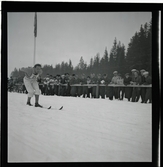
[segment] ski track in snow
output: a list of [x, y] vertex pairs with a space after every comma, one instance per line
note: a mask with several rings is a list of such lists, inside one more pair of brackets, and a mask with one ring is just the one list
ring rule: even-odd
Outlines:
[[[111, 101], [107, 99], [93, 99], [74, 97], [48, 96], [40, 96], [40, 104], [47, 107], [51, 105], [54, 108], [59, 108], [63, 105], [64, 106], [63, 110], [52, 109], [50, 110], [38, 108], [26, 105], [27, 94], [12, 93], [8, 93], [8, 162], [152, 162], [152, 127], [151, 123], [152, 109], [152, 105], [150, 104], [133, 103], [126, 100], [120, 101], [115, 100]], [[34, 96], [31, 101], [34, 105]]]

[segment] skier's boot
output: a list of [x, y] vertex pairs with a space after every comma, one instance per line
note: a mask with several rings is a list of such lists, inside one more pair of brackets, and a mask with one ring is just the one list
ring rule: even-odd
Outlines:
[[32, 106], [34, 106], [29, 102], [27, 102], [27, 105]]
[[44, 107], [39, 104], [39, 103], [35, 103], [35, 107], [39, 107], [41, 108]]

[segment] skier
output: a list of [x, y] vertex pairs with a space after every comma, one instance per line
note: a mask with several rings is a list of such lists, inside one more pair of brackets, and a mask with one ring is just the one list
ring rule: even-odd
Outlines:
[[42, 107], [38, 102], [39, 102], [39, 96], [41, 92], [40, 91], [39, 86], [37, 80], [37, 79], [42, 73], [41, 65], [39, 64], [35, 64], [34, 67], [22, 68], [21, 67], [21, 72], [22, 70], [25, 74], [25, 76], [23, 80], [24, 82], [24, 84], [28, 92], [28, 94], [27, 105], [32, 106], [31, 102], [30, 101], [34, 94], [35, 94], [35, 107], [39, 107], [43, 108]]

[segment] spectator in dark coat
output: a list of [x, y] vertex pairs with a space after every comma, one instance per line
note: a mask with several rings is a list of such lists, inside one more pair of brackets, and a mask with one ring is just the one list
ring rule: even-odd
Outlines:
[[[82, 94], [82, 86], [77, 86], [77, 95], [79, 98]], [[76, 84], [81, 84], [82, 82], [81, 83], [81, 79], [77, 74], [76, 77]]]
[[50, 91], [49, 84], [50, 79], [50, 75], [48, 73], [44, 80], [45, 91], [45, 95], [49, 95]]
[[107, 78], [109, 78], [108, 94], [109, 100], [113, 100], [113, 94], [114, 94], [113, 90], [113, 86], [110, 85], [112, 84], [111, 81], [112, 77], [111, 76]]
[[65, 94], [66, 96], [70, 96], [70, 89], [71, 91], [70, 82], [70, 78], [69, 73], [65, 73], [65, 78], [66, 88], [65, 92], [66, 90]]
[[[101, 95], [102, 97], [101, 92], [102, 87], [98, 86], [97, 88], [96, 86], [96, 93], [98, 90], [98, 96], [95, 97], [98, 98], [99, 98]], [[101, 84], [101, 80], [102, 80], [101, 74], [98, 74], [97, 77], [96, 84], [100, 85]]]
[[[150, 104], [151, 102], [152, 104], [152, 88], [151, 87], [147, 87], [146, 90], [145, 99], [144, 103], [147, 103], [148, 99]], [[145, 78], [145, 83], [144, 81], [143, 85], [151, 85], [152, 83], [152, 78], [149, 76], [149, 72], [144, 72], [143, 74]]]
[[58, 75], [57, 73], [56, 77], [54, 89], [55, 94], [58, 96], [60, 95], [60, 81], [61, 81], [59, 73]]
[[[128, 100], [129, 102], [132, 95], [132, 87], [125, 87], [125, 98], [129, 99]], [[131, 80], [131, 76], [130, 78], [129, 73], [126, 73], [124, 79], [124, 84], [125, 86], [130, 85]]]
[[[87, 84], [87, 79], [85, 75], [86, 74], [82, 74], [81, 79], [81, 85], [86, 84]], [[84, 88], [82, 90], [83, 98], [85, 98], [87, 94], [88, 88], [87, 86], [81, 86]]]
[[108, 87], [109, 89], [108, 85], [110, 82], [109, 78], [108, 78], [107, 74], [104, 74], [102, 79], [101, 83], [105, 85], [104, 90], [104, 98], [106, 94], [106, 97], [109, 97], [109, 91]]
[[117, 80], [117, 84], [119, 85], [118, 90], [118, 98], [119, 100], [123, 100], [124, 92], [125, 91], [124, 87], [120, 87], [120, 85], [123, 85], [123, 80], [124, 80], [121, 75], [122, 74], [118, 74], [119, 78]]
[[105, 86], [103, 86], [105, 82], [103, 78], [103, 75], [100, 80], [100, 84], [99, 82], [100, 85], [99, 94], [103, 100], [105, 97]]
[[[132, 102], [138, 102], [140, 97], [140, 87], [133, 87], [132, 98]], [[133, 85], [140, 85], [141, 81], [141, 77], [137, 74], [140, 72], [136, 71], [134, 73], [134, 77], [133, 77], [131, 82], [129, 82]]]
[[136, 69], [132, 69], [131, 71], [132, 75], [131, 74], [131, 78], [133, 81], [135, 77], [135, 73], [137, 70]]
[[[88, 98], [90, 98], [90, 93], [92, 97], [92, 86], [88, 86], [87, 95]], [[87, 85], [91, 84], [91, 79], [89, 75], [87, 78]]]
[[[145, 99], [146, 88], [145, 87], [141, 87], [140, 90], [140, 95], [142, 100], [141, 103], [144, 103]], [[143, 85], [145, 81], [145, 78], [143, 74], [145, 71], [143, 68], [141, 71], [140, 69], [141, 75], [141, 81], [140, 85]]]
[[65, 87], [66, 84], [65, 79], [65, 75], [61, 75], [60, 88], [60, 94], [61, 96], [65, 96], [66, 94], [66, 85]]
[[54, 79], [52, 75], [50, 75], [49, 86], [49, 95], [54, 95]]
[[[91, 77], [92, 84], [97, 84], [97, 79], [94, 73], [93, 73], [90, 75]], [[92, 98], [96, 98], [96, 86], [93, 86], [92, 89]]]
[[[71, 96], [76, 97], [77, 95], [77, 91], [76, 86], [71, 86], [71, 88], [70, 92]], [[70, 85], [76, 84], [76, 78], [75, 74], [72, 74], [72, 77], [70, 81]]]

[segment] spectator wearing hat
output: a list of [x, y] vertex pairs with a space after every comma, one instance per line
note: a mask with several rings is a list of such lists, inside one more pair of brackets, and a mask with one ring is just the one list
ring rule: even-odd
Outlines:
[[131, 72], [132, 74], [131, 75], [132, 81], [134, 79], [135, 75], [134, 73], [138, 70], [135, 69], [132, 69]]
[[65, 85], [66, 83], [65, 92], [65, 96], [70, 96], [70, 89], [71, 91], [70, 82], [70, 77], [69, 73], [65, 73]]
[[59, 81], [58, 80], [58, 76], [56, 76], [58, 75], [54, 76], [54, 95], [58, 95], [58, 87]]
[[[77, 86], [77, 95], [79, 98], [82, 94], [82, 86]], [[81, 82], [81, 77], [77, 75], [76, 76], [76, 83], [81, 85], [82, 81]]]
[[[125, 87], [125, 98], [129, 99], [127, 100], [130, 101], [132, 94], [132, 87]], [[130, 73], [126, 73], [124, 79], [124, 84], [125, 86], [130, 85], [130, 83], [132, 79], [129, 74]]]
[[106, 97], [104, 96], [109, 97], [108, 89], [109, 79], [107, 74], [103, 74], [102, 80], [101, 83], [102, 84], [106, 85], [105, 86], [104, 85], [101, 93], [104, 98]]
[[55, 91], [56, 87], [55, 89], [56, 83], [56, 79], [57, 81], [56, 76], [53, 76], [53, 95], [56, 95], [56, 89]]
[[54, 80], [52, 75], [49, 76], [49, 82], [48, 80], [49, 84], [48, 85], [49, 89], [49, 93], [47, 94], [52, 95], [54, 94]]
[[49, 82], [49, 89], [50, 87], [49, 91], [49, 95], [54, 95], [54, 78], [51, 74]]
[[109, 85], [111, 84], [112, 77], [110, 76], [112, 75], [108, 76], [108, 84], [109, 82], [108, 90], [108, 94], [109, 100], [113, 100], [113, 94], [114, 94], [113, 90], [113, 86]]
[[[98, 89], [98, 99], [101, 95], [101, 98], [105, 99], [104, 98], [104, 92], [105, 90], [103, 86], [99, 86]], [[98, 74], [97, 77], [97, 84], [99, 85], [103, 83], [104, 82], [102, 77], [101, 74]]]
[[[132, 102], [138, 102], [140, 97], [140, 87], [133, 87], [132, 96]], [[140, 85], [141, 81], [141, 78], [138, 73], [140, 72], [136, 71], [134, 73], [134, 77], [133, 77], [131, 82], [129, 82], [133, 85]]]
[[[114, 71], [113, 74], [114, 75], [111, 81], [111, 84], [117, 84], [117, 80], [119, 79], [118, 72], [116, 71]], [[118, 87], [113, 87], [113, 94], [115, 99], [118, 99]]]
[[[123, 100], [124, 92], [125, 91], [124, 87], [118, 87], [118, 98], [119, 100]], [[121, 75], [122, 74], [118, 74], [119, 78], [117, 80], [117, 84], [119, 85], [123, 85], [124, 80]]]
[[105, 86], [102, 85], [105, 85], [104, 75], [106, 76], [106, 74], [104, 74], [101, 78], [100, 77], [99, 83], [101, 86], [99, 88], [99, 94], [103, 100], [105, 97]]
[[[88, 87], [87, 86], [81, 86], [84, 88], [82, 90], [83, 98], [87, 98], [86, 97], [88, 91]], [[87, 79], [85, 75], [86, 74], [82, 74], [81, 79], [81, 84], [84, 85], [82, 84], [87, 84]]]
[[60, 75], [58, 74], [57, 73], [56, 77], [54, 89], [56, 95], [59, 96], [60, 94], [60, 85], [59, 87], [60, 83], [61, 79], [60, 80]]
[[74, 74], [73, 73], [70, 81], [71, 88], [70, 92], [71, 96], [76, 97], [77, 95], [77, 91], [76, 86], [71, 86], [75, 84], [76, 84], [76, 75]]
[[[141, 103], [144, 103], [145, 99], [146, 88], [145, 87], [141, 87], [140, 90], [140, 95], [142, 100]], [[141, 71], [140, 69], [141, 77], [141, 81], [140, 85], [143, 85], [144, 81], [145, 83], [145, 78], [143, 74], [145, 71], [143, 68]]]
[[[152, 88], [151, 87], [147, 87], [146, 90], [145, 99], [144, 103], [147, 103], [148, 99], [150, 104], [151, 102], [152, 104]], [[150, 75], [149, 77], [149, 72], [144, 72], [143, 74], [145, 78], [145, 83], [144, 81], [143, 85], [151, 85], [152, 83], [152, 79]]]
[[90, 94], [92, 98], [92, 86], [89, 86], [89, 84], [92, 84], [90, 76], [87, 76], [87, 83], [88, 87], [87, 92], [87, 97], [90, 98]]
[[49, 95], [50, 90], [49, 92], [50, 89], [49, 86], [50, 76], [51, 75], [47, 74], [44, 80], [45, 91], [45, 95]]
[[[97, 84], [97, 79], [94, 73], [91, 73], [90, 75], [92, 83], [93, 84]], [[96, 86], [93, 86], [92, 89], [92, 98], [96, 98]]]
[[65, 96], [66, 90], [66, 84], [65, 79], [65, 75], [63, 75], [65, 74], [61, 75], [60, 84], [60, 94], [61, 96]]

